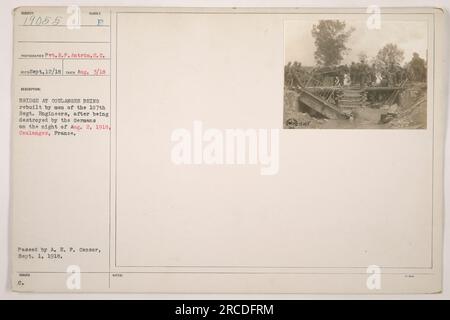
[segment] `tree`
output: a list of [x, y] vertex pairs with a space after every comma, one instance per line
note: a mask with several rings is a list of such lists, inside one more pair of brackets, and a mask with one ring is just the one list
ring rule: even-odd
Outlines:
[[377, 60], [381, 66], [385, 69], [391, 70], [392, 69], [399, 66], [404, 59], [404, 51], [399, 48], [398, 48], [396, 44], [394, 44], [390, 43], [386, 45], [381, 49], [380, 49], [376, 57]]
[[314, 24], [312, 30], [312, 35], [315, 39], [316, 50], [314, 54], [316, 61], [319, 66], [334, 66], [339, 64], [343, 59], [343, 55], [349, 50], [346, 46], [346, 43], [354, 29], [355, 28], [346, 29], [346, 24], [344, 21], [334, 20], [320, 20], [318, 24]]
[[420, 57], [418, 53], [414, 52], [412, 60], [407, 64], [407, 70], [409, 78], [414, 81], [426, 81], [427, 73], [426, 61]]
[[366, 53], [365, 52], [361, 52], [358, 54], [358, 58], [360, 63], [364, 63], [367, 64], [368, 62], [368, 57]]

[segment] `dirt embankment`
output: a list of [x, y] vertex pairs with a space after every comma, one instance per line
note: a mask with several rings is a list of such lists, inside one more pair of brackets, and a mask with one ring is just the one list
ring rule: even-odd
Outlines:
[[[399, 94], [397, 101], [398, 103], [394, 105], [385, 105], [380, 108], [363, 107], [354, 111], [354, 115], [353, 119], [347, 120], [331, 120], [315, 117], [300, 108], [298, 98], [298, 93], [290, 90], [285, 90], [284, 95], [284, 129], [311, 128], [347, 128], [373, 129], [382, 128], [391, 129], [396, 128], [415, 129], [426, 128], [427, 122], [427, 110], [426, 85], [419, 83], [410, 83], [408, 87]], [[381, 121], [384, 115], [385, 121]]]
[[400, 94], [399, 101], [399, 108], [397, 117], [387, 124], [389, 128], [397, 128], [424, 129], [427, 125], [427, 102], [426, 87], [422, 84], [412, 84]]

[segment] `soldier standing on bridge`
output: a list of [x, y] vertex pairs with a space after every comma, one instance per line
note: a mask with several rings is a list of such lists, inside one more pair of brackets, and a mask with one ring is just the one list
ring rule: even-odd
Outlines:
[[367, 80], [367, 76], [368, 70], [366, 63], [363, 61], [362, 61], [358, 64], [359, 78], [359, 82], [360, 88], [364, 88], [366, 84]]
[[344, 87], [346, 87], [350, 86], [351, 80], [349, 74], [345, 73], [344, 76]]
[[352, 83], [356, 83], [357, 73], [357, 67], [355, 63], [353, 61], [350, 66], [350, 78]]
[[337, 76], [335, 77], [334, 86], [338, 87], [341, 87], [341, 83], [339, 77], [340, 76]]

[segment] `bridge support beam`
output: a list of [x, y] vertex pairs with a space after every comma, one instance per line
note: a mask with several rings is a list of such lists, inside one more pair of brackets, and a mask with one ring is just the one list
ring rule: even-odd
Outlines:
[[346, 119], [349, 117], [336, 107], [318, 97], [312, 93], [304, 89], [300, 89], [299, 97], [298, 98], [300, 102], [304, 104], [310, 108], [314, 111], [329, 119]]

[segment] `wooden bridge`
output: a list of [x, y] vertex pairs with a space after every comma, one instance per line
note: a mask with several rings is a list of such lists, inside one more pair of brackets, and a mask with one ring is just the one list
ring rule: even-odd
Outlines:
[[298, 96], [299, 101], [316, 112], [325, 117], [329, 119], [345, 119], [349, 117], [348, 114], [345, 113], [336, 106], [329, 102], [324, 99], [319, 95], [315, 94], [309, 90], [304, 88], [299, 88], [299, 98]]
[[309, 79], [305, 85], [301, 85], [301, 82], [297, 79], [298, 84], [295, 88], [299, 95], [297, 100], [312, 111], [311, 113], [317, 113], [326, 118], [331, 119], [346, 119], [351, 117], [353, 110], [366, 106], [367, 102], [367, 94], [370, 92], [384, 92], [390, 94], [384, 103], [392, 104], [400, 91], [403, 87], [406, 81], [399, 86], [391, 87], [368, 87], [360, 88], [360, 86], [325, 86], [311, 75]]

